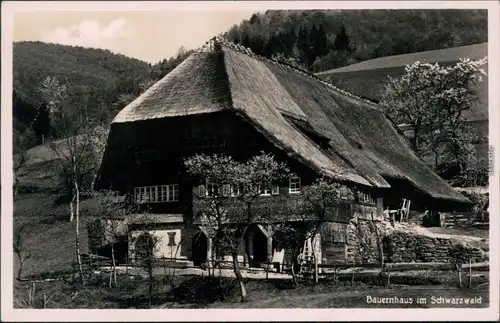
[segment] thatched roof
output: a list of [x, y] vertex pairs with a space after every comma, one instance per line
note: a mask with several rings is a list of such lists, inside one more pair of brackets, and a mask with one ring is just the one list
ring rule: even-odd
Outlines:
[[[425, 63], [438, 63], [442, 65], [454, 64], [460, 60], [460, 58], [481, 59], [488, 56], [488, 47], [486, 43], [472, 45], [406, 54], [382, 57], [365, 61], [347, 66], [318, 73], [316, 75], [324, 80], [350, 92], [371, 100], [376, 101], [380, 100], [384, 88], [388, 81], [388, 76], [394, 77], [399, 77], [405, 73], [405, 66], [412, 64], [418, 61]], [[488, 120], [488, 77], [475, 89], [479, 100], [473, 102], [470, 110], [466, 112], [465, 118], [470, 121], [484, 120]], [[484, 69], [487, 70], [487, 63]]]
[[[462, 202], [469, 202], [440, 178], [414, 154], [376, 105], [337, 88], [304, 71], [257, 56], [241, 46], [232, 44], [221, 38], [215, 38], [201, 50], [193, 54], [174, 70], [120, 112], [114, 120], [113, 124], [231, 110], [251, 124], [274, 144], [285, 151], [291, 156], [311, 166], [321, 173], [346, 181], [379, 188], [391, 188], [386, 179], [405, 179], [420, 191], [434, 198]], [[306, 123], [317, 134], [329, 139], [329, 147], [321, 147], [295, 125], [293, 120]]]

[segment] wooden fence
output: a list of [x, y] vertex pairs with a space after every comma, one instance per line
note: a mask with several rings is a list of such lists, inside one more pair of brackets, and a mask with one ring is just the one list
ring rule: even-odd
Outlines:
[[451, 213], [446, 213], [445, 216], [445, 227], [462, 227], [467, 226], [475, 222], [475, 216], [471, 214], [459, 212], [455, 212]]

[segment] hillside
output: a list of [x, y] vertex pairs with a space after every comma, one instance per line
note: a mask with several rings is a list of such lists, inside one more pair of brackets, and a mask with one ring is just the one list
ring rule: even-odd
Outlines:
[[[315, 75], [354, 94], [361, 96], [376, 102], [379, 100], [389, 76], [394, 78], [399, 77], [404, 74], [406, 65], [412, 64], [418, 61], [426, 63], [438, 63], [442, 65], [453, 64], [457, 63], [462, 58], [469, 58], [475, 60], [482, 59], [488, 55], [488, 48], [487, 43], [483, 43], [465, 46], [455, 47], [437, 50], [418, 52], [407, 54], [382, 57], [357, 63], [336, 69], [320, 72]], [[479, 98], [472, 110], [468, 112], [467, 119], [471, 121], [480, 121], [488, 119], [488, 100], [487, 92], [488, 84], [486, 76], [477, 91]], [[487, 65], [483, 68], [487, 71]]]
[[150, 79], [151, 69], [150, 65], [145, 62], [101, 49], [94, 49], [37, 42], [16, 42], [13, 47], [13, 101], [14, 131], [21, 132], [32, 126], [34, 132], [33, 136], [39, 141], [41, 136], [48, 134], [48, 120], [46, 111], [42, 105], [39, 115], [37, 111], [40, 103], [40, 97], [38, 89], [42, 80], [49, 76], [55, 77], [70, 88], [69, 97], [75, 100], [81, 100], [82, 96], [88, 96], [89, 105], [100, 107], [103, 121], [108, 121], [126, 102], [120, 104], [120, 100], [127, 96], [136, 97], [142, 90], [141, 86]]
[[318, 10], [296, 11], [273, 10], [260, 14], [255, 14], [248, 20], [243, 21], [239, 26], [234, 26], [224, 35], [229, 39], [250, 48], [258, 54], [271, 57], [281, 53], [286, 57], [292, 57], [301, 65], [315, 72], [336, 68], [379, 57], [474, 44], [487, 41], [487, 10], [338, 10], [322, 11]]

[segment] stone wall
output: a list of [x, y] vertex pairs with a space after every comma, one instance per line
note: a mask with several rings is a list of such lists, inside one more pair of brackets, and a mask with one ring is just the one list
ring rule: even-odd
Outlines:
[[384, 221], [375, 221], [360, 219], [356, 217], [347, 225], [348, 262], [354, 261], [357, 263], [380, 263], [380, 245], [389, 224]]
[[[460, 242], [444, 238], [435, 238], [399, 230], [394, 230], [387, 221], [372, 221], [360, 219], [356, 217], [347, 225], [346, 243], [347, 241], [347, 262], [366, 263], [379, 263], [381, 259], [380, 255], [381, 251], [380, 244], [386, 236], [392, 239], [394, 255], [393, 256], [393, 262], [443, 262], [458, 263], [479, 262], [488, 260], [488, 253], [478, 248], [472, 247]], [[384, 261], [388, 261], [387, 246], [383, 244]]]
[[487, 260], [488, 256], [487, 253], [478, 248], [474, 248], [466, 245], [464, 243], [456, 242], [450, 239], [442, 238], [436, 238], [399, 231], [395, 231], [389, 234], [394, 244], [394, 262], [439, 262], [462, 263], [468, 263], [469, 259], [473, 262], [479, 262]]

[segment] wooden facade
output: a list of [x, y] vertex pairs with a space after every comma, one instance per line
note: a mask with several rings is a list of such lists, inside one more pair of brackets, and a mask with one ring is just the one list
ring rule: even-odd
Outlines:
[[[228, 111], [218, 113], [143, 121], [131, 124], [117, 125], [127, 127], [114, 140], [127, 142], [125, 149], [109, 151], [110, 157], [120, 162], [112, 169], [105, 170], [106, 177], [102, 178], [112, 188], [122, 193], [127, 193], [137, 199], [137, 188], [149, 187], [157, 195], [162, 186], [173, 185], [178, 186], [178, 196], [175, 201], [162, 202], [148, 201], [140, 203], [142, 209], [157, 215], [155, 223], [144, 226], [134, 225], [137, 231], [144, 230], [158, 234], [162, 231], [176, 232], [176, 239], [183, 245], [173, 252], [171, 247], [165, 246], [164, 238], [168, 237], [167, 233], [163, 234], [160, 250], [155, 253], [161, 257], [171, 257], [191, 260], [197, 263], [207, 255], [207, 251], [194, 249], [210, 247], [206, 236], [193, 220], [195, 215], [203, 211], [206, 200], [197, 196], [200, 181], [192, 179], [184, 172], [183, 163], [185, 158], [201, 153], [209, 154], [222, 153], [230, 155], [237, 160], [244, 161], [261, 152], [272, 153], [278, 161], [285, 162], [292, 172], [298, 175], [302, 187], [309, 185], [316, 179], [317, 173], [309, 167], [296, 161], [270, 143], [266, 138], [240, 117]], [[272, 240], [272, 235], [254, 226], [248, 232], [240, 249], [241, 262], [248, 263], [264, 262], [263, 255], [272, 258], [279, 242]], [[377, 219], [381, 216], [382, 208], [372, 202], [376, 200], [337, 206], [328, 211], [327, 221], [347, 224], [354, 215], [369, 218], [367, 210], [374, 212]], [[255, 206], [270, 208], [270, 212], [299, 202], [302, 194], [290, 194], [288, 182], [279, 183], [279, 192], [259, 197]], [[139, 235], [135, 233], [130, 236], [130, 259], [134, 259], [135, 244]], [[183, 223], [168, 223], [171, 214], [182, 214]], [[334, 243], [347, 244], [345, 240]], [[161, 222], [161, 216], [165, 216], [165, 221]]]

